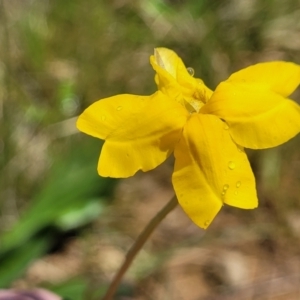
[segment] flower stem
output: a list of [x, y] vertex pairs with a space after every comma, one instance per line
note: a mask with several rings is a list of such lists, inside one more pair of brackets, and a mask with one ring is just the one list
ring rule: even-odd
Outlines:
[[126, 256], [125, 260], [119, 270], [114, 277], [107, 291], [102, 300], [111, 300], [115, 293], [125, 273], [138, 253], [150, 236], [154, 230], [166, 216], [170, 212], [177, 206], [178, 202], [176, 196], [174, 196], [152, 219], [144, 229], [139, 236], [128, 252]]

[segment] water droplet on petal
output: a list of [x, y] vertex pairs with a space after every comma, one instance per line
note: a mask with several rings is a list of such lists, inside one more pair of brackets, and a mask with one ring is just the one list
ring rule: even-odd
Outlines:
[[102, 121], [106, 120], [106, 116], [104, 115], [102, 115], [101, 118]]
[[226, 193], [226, 191], [223, 191], [221, 194], [222, 197], [224, 197]]
[[187, 71], [191, 76], [194, 76], [195, 72], [193, 68], [189, 67], [188, 66]]
[[207, 219], [204, 223], [205, 226], [208, 226], [210, 223], [209, 219], [208, 221]]
[[232, 161], [231, 160], [228, 164], [228, 168], [231, 170], [235, 169], [236, 166], [234, 162]]
[[118, 111], [122, 110], [123, 107], [122, 106], [118, 106], [117, 109]]
[[241, 185], [241, 182], [239, 180], [236, 184], [236, 186], [238, 189]]
[[238, 195], [238, 191], [237, 190], [233, 193], [236, 195]]
[[223, 187], [223, 190], [226, 191], [229, 187], [228, 183], [227, 185], [226, 183]]
[[226, 130], [230, 129], [229, 128], [228, 124], [224, 123], [223, 129], [224, 128]]

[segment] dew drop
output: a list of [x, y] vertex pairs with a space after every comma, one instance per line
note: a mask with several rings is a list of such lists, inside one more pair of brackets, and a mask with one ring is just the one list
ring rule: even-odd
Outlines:
[[221, 194], [222, 197], [224, 197], [226, 193], [226, 191], [223, 191]]
[[106, 116], [104, 115], [102, 115], [101, 118], [102, 121], [106, 120]]
[[117, 112], [118, 111], [122, 110], [123, 107], [122, 106], [118, 106], [117, 108]]
[[238, 189], [241, 185], [241, 182], [239, 180], [236, 184], [236, 186]]
[[236, 166], [234, 162], [232, 161], [231, 160], [228, 164], [228, 168], [231, 170], [235, 169]]
[[191, 76], [194, 76], [195, 72], [193, 68], [189, 67], [188, 66], [187, 71]]
[[228, 183], [227, 185], [226, 183], [223, 187], [223, 190], [226, 191], [229, 187]]
[[227, 130], [229, 129], [229, 126], [225, 123], [223, 127], [226, 131]]
[[209, 219], [208, 221], [207, 219], [204, 223], [205, 226], [208, 226], [210, 223]]
[[233, 193], [236, 195], [238, 195], [238, 191], [237, 190]]

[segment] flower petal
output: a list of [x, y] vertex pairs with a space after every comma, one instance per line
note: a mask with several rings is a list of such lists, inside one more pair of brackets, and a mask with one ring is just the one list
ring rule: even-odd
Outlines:
[[150, 62], [152, 66], [156, 73], [155, 77], [155, 81], [160, 91], [173, 98], [178, 102], [183, 103], [183, 94], [188, 94], [195, 89], [195, 80], [188, 72], [184, 64], [179, 56], [173, 51], [166, 48], [156, 48], [153, 55], [150, 58]]
[[188, 110], [196, 111], [198, 112], [200, 107], [211, 97], [212, 91], [207, 87], [205, 85], [202, 80], [191, 76], [180, 57], [173, 51], [166, 48], [156, 48], [154, 54], [150, 58], [150, 62], [154, 70], [156, 71], [155, 80], [159, 90], [176, 101], [186, 106]]
[[80, 116], [77, 122], [78, 129], [90, 135], [106, 140], [103, 146], [98, 165], [98, 171], [101, 176], [116, 177], [129, 177], [139, 170], [147, 171], [154, 168], [161, 163], [172, 153], [175, 144], [179, 140], [183, 125], [186, 121], [188, 114], [184, 108], [179, 104], [173, 101], [159, 91], [151, 96], [120, 95], [104, 99], [96, 102], [86, 109]]
[[236, 82], [257, 83], [261, 83], [267, 85], [270, 90], [283, 96], [286, 97], [288, 96], [296, 89], [300, 82], [300, 66], [296, 64], [288, 62], [278, 61], [261, 63], [248, 67], [237, 72], [232, 74], [227, 81]]
[[293, 101], [287, 99], [269, 90], [265, 84], [251, 83], [237, 83], [226, 81], [219, 85], [209, 101], [200, 111], [202, 113], [214, 114], [227, 122], [231, 134], [235, 142], [244, 147], [255, 149], [260, 149], [272, 147], [282, 144], [296, 135], [300, 132], [300, 107]]
[[156, 48], [154, 51], [154, 56], [150, 57], [150, 61], [154, 66], [157, 65], [168, 72], [172, 77], [176, 79], [179, 83], [187, 81], [187, 82], [191, 81], [191, 77], [192, 78], [182, 60], [175, 52], [169, 49], [161, 47], [162, 48]]
[[242, 148], [238, 147], [232, 140], [224, 122], [214, 116], [210, 115], [193, 114], [184, 128], [183, 135], [175, 149], [174, 153], [175, 157], [175, 168], [173, 176], [173, 184], [179, 203], [191, 219], [199, 226], [206, 229], [218, 212], [224, 203], [241, 208], [248, 209], [257, 207], [257, 200], [254, 177], [246, 155]]

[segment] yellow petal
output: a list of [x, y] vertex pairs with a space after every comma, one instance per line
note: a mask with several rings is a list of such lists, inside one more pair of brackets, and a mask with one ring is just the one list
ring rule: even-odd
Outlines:
[[271, 62], [261, 63], [248, 67], [237, 72], [233, 74], [229, 77], [228, 81], [235, 82], [257, 83], [261, 83], [267, 85], [270, 90], [281, 95], [285, 97], [289, 96], [292, 92], [296, 89], [300, 82], [300, 66], [293, 63], [280, 61]]
[[158, 92], [150, 96], [120, 95], [104, 99], [96, 102], [86, 109], [80, 116], [77, 122], [78, 129], [88, 134], [106, 141], [103, 146], [100, 157], [98, 167], [98, 171], [101, 176], [116, 177], [129, 177], [139, 170], [147, 171], [154, 168], [161, 163], [172, 153], [174, 146], [178, 141], [184, 124], [187, 118], [187, 112], [182, 106], [170, 99], [160, 92]]
[[184, 73], [185, 71], [187, 75], [189, 75], [184, 64], [177, 54], [173, 51], [169, 49], [161, 47], [160, 48], [156, 48], [154, 51], [154, 59], [155, 63], [168, 72], [171, 76], [177, 80], [178, 73], [182, 70]]
[[156, 77], [159, 88], [160, 88], [166, 85], [174, 82], [174, 80], [178, 83], [181, 88], [185, 93], [189, 93], [189, 90], [194, 90], [198, 83], [196, 79], [191, 76], [187, 70], [187, 69], [181, 58], [173, 51], [169, 49], [165, 48], [156, 48], [153, 55], [150, 58], [150, 62], [153, 68], [157, 72], [157, 77]]
[[300, 106], [293, 101], [286, 99], [278, 94], [269, 90], [265, 84], [250, 83], [237, 83], [226, 81], [219, 85], [207, 104], [203, 106], [200, 112], [204, 113], [213, 114], [226, 121], [229, 126], [229, 130], [235, 142], [244, 147], [255, 149], [262, 149], [276, 146], [285, 142], [293, 137], [300, 132]]
[[156, 48], [154, 54], [150, 58], [150, 62], [153, 68], [156, 72], [155, 81], [159, 90], [183, 105], [187, 105], [187, 110], [190, 104], [197, 112], [201, 106], [209, 99], [212, 94], [211, 90], [207, 88], [201, 79], [195, 78], [189, 74], [186, 67], [180, 57], [173, 51], [166, 48]]
[[189, 73], [185, 65], [180, 57], [173, 51], [169, 49], [165, 48], [156, 48], [154, 51], [154, 56], [150, 56], [150, 62], [155, 70], [157, 65], [158, 66], [164, 70], [174, 78], [179, 84], [186, 85], [192, 85], [193, 87], [193, 78]]
[[223, 203], [241, 208], [248, 209], [257, 207], [257, 200], [254, 177], [246, 155], [242, 148], [238, 147], [232, 140], [224, 122], [214, 116], [210, 115], [193, 114], [185, 126], [182, 137], [176, 146], [174, 151], [175, 159], [175, 168], [173, 176], [173, 184], [179, 203], [191, 219], [199, 226], [203, 228], [207, 228], [223, 205]]

